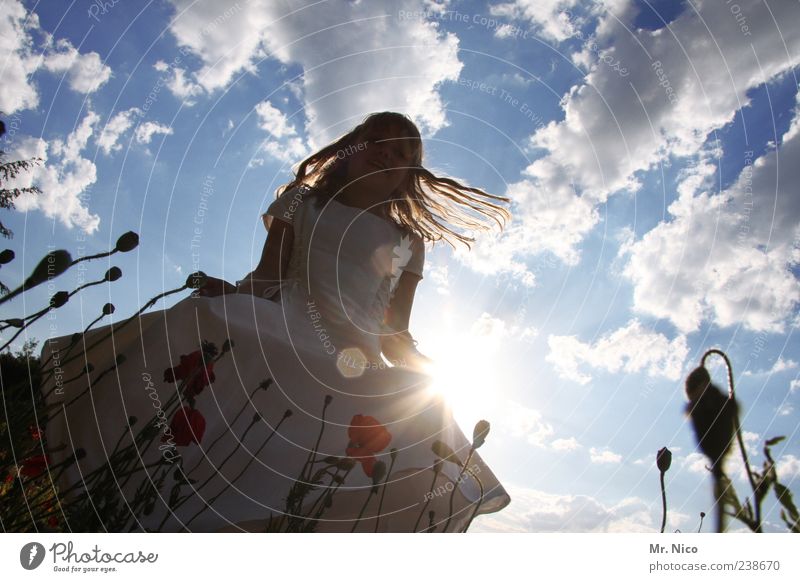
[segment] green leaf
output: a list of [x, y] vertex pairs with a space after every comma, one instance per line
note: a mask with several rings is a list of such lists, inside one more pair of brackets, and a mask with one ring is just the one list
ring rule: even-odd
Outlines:
[[765, 446], [770, 447], [771, 447], [778, 443], [782, 441], [787, 437], [783, 436], [777, 436], [779, 437], [774, 437], [770, 439], [765, 442]]
[[756, 503], [760, 504], [766, 496], [770, 488], [774, 481], [774, 473], [766, 468], [763, 476], [753, 471], [756, 482], [756, 487], [755, 491], [756, 499]]
[[793, 500], [792, 493], [787, 487], [776, 481], [775, 484], [775, 491], [778, 499], [782, 506], [786, 509], [793, 520], [797, 520], [800, 516], [798, 514], [798, 510]]

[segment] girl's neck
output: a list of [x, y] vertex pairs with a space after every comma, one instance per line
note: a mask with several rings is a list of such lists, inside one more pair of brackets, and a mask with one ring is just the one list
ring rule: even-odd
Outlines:
[[370, 192], [358, 189], [356, 184], [351, 184], [343, 189], [336, 197], [338, 201], [345, 205], [363, 209], [369, 212], [377, 215], [382, 218], [387, 218], [388, 204], [377, 204]]

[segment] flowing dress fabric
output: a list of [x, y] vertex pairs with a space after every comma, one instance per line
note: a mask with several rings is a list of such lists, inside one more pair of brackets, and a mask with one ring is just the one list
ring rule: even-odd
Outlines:
[[[292, 223], [294, 236], [287, 278], [279, 283], [252, 282], [254, 294], [188, 297], [166, 310], [144, 314], [127, 326], [120, 322], [86, 333], [86, 347], [111, 332], [111, 337], [72, 361], [64, 356], [72, 336], [50, 339], [42, 350], [43, 361], [53, 354], [60, 368], [58, 380], [43, 385], [46, 406], [61, 409], [46, 428], [53, 464], [64, 461], [79, 448], [87, 453], [79, 461], [66, 464], [58, 484], [65, 495], [79, 496], [83, 484], [146, 424], [154, 420], [160, 434], [147, 446], [138, 446], [124, 470], [115, 466], [111, 487], [130, 508], [148, 486], [155, 492], [144, 513], [126, 523], [126, 529], [156, 531], [264, 531], [269, 520], [286, 515], [288, 492], [328, 465], [293, 511], [308, 516], [325, 506], [314, 528], [320, 531], [413, 531], [432, 526], [438, 531], [462, 531], [475, 515], [498, 511], [511, 502], [508, 494], [456, 424], [446, 403], [430, 391], [430, 378], [399, 363], [392, 367], [380, 359], [380, 335], [387, 332], [382, 320], [402, 270], [422, 275], [423, 242], [386, 219], [332, 200], [320, 206], [305, 188], [287, 191], [269, 207], [265, 222], [276, 219]], [[438, 440], [456, 453], [450, 461], [437, 463]], [[339, 471], [328, 457], [355, 460]], [[87, 361], [95, 367], [93, 373], [80, 375]], [[179, 406], [193, 409], [191, 418], [176, 411]], [[376, 468], [380, 461], [388, 471], [384, 478]], [[217, 348], [199, 352], [204, 341]], [[222, 350], [227, 339], [234, 343], [230, 351]], [[121, 353], [125, 362], [114, 366]]]

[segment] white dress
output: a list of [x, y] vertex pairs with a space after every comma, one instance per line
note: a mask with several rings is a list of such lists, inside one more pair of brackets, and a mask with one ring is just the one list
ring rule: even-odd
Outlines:
[[[107, 517], [109, 504], [116, 503], [116, 519], [79, 520], [78, 529], [92, 522], [97, 531], [255, 531], [295, 529], [310, 531], [462, 531], [475, 515], [498, 511], [511, 502], [508, 494], [457, 425], [447, 404], [429, 390], [430, 378], [420, 372], [384, 362], [379, 355], [384, 313], [403, 269], [422, 275], [424, 248], [422, 241], [384, 218], [332, 200], [320, 205], [308, 188], [288, 190], [269, 207], [264, 222], [277, 218], [293, 224], [294, 240], [286, 279], [278, 284], [266, 284], [253, 295], [241, 293], [210, 298], [188, 297], [167, 310], [146, 313], [127, 326], [115, 322], [112, 337], [71, 362], [64, 356], [71, 336], [49, 340], [42, 350], [43, 361], [54, 352], [60, 368], [59, 382], [48, 381], [43, 387], [46, 406], [63, 409], [46, 426], [49, 448], [65, 447], [52, 455], [52, 465], [65, 460], [78, 448], [87, 454], [76, 463], [68, 463], [58, 483], [67, 500], [82, 499], [84, 511]], [[108, 326], [87, 333], [86, 347], [113, 330]], [[92, 374], [80, 376], [86, 361], [94, 366]], [[117, 355], [124, 354], [124, 362], [114, 368]]]

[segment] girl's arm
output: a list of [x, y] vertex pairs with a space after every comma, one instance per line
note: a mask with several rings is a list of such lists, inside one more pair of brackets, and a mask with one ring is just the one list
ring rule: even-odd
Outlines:
[[268, 282], [276, 283], [285, 277], [292, 246], [293, 236], [293, 229], [290, 223], [278, 219], [273, 219], [262, 252], [260, 260], [256, 268], [235, 285], [221, 279], [209, 276], [205, 285], [197, 291], [197, 295], [211, 297], [231, 293], [244, 293], [259, 294]]
[[274, 284], [285, 279], [294, 238], [293, 228], [290, 223], [273, 217], [259, 262], [255, 269], [238, 282], [238, 292], [247, 293], [256, 293], [263, 289], [267, 284]]
[[412, 367], [419, 367], [431, 361], [416, 350], [415, 341], [408, 330], [412, 306], [417, 286], [421, 278], [418, 274], [407, 271], [403, 271], [400, 277], [392, 299], [386, 313], [385, 323], [392, 329], [398, 332], [385, 335], [381, 337], [381, 345], [382, 351], [386, 358], [395, 365], [406, 365]]

